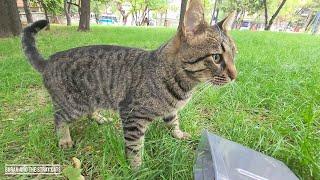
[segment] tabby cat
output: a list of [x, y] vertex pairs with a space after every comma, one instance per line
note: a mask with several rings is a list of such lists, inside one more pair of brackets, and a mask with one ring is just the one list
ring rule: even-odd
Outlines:
[[235, 45], [228, 32], [234, 19], [234, 12], [223, 20], [213, 26], [209, 26], [205, 21], [203, 7], [200, 0], [190, 0], [184, 19], [183, 24], [174, 37], [156, 50], [150, 51], [140, 49], [109, 45], [95, 45], [76, 48], [56, 53], [45, 60], [39, 53], [35, 46], [35, 35], [49, 23], [44, 20], [37, 21], [23, 30], [22, 39], [22, 44], [25, 54], [34, 68], [42, 74], [44, 84], [52, 99], [54, 110], [54, 116], [55, 126], [61, 148], [69, 148], [74, 145], [70, 135], [69, 126], [71, 122], [85, 115], [89, 115], [101, 122], [102, 117], [97, 111], [107, 109], [116, 110], [120, 115], [124, 132], [125, 150], [128, 161], [133, 168], [139, 167], [142, 162], [142, 152], [144, 137], [147, 127], [155, 118], [162, 117], [166, 124], [171, 128], [173, 136], [179, 139], [189, 138], [188, 134], [180, 130], [177, 115], [177, 111], [185, 105], [192, 96], [192, 91], [198, 83], [210, 81], [213, 85], [223, 85], [235, 79], [237, 74], [234, 63]]

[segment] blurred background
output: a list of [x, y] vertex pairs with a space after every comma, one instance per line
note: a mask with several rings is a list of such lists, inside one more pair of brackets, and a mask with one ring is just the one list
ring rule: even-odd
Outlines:
[[[179, 25], [180, 8], [181, 0], [86, 0], [16, 0], [20, 20], [23, 25], [41, 19], [48, 18], [52, 24], [79, 24], [81, 9], [85, 8], [90, 10], [89, 16], [90, 20], [90, 24], [107, 25], [136, 26], [156, 26], [175, 27]], [[314, 34], [318, 32], [320, 19], [320, 1], [318, 0], [221, 0], [203, 0], [205, 11], [207, 21], [212, 24], [225, 17], [228, 12], [236, 10], [237, 14], [237, 18], [232, 27], [242, 30], [252, 30], [254, 31], [265, 30], [295, 32], [310, 32]]]

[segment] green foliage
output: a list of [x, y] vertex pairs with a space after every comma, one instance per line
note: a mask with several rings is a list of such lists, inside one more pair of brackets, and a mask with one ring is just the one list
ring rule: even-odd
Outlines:
[[[53, 14], [54, 15], [61, 15], [63, 12], [63, 0], [42, 0], [44, 4], [44, 5], [48, 11], [48, 12]], [[30, 2], [41, 4], [39, 0], [30, 0]]]
[[230, 12], [235, 10], [239, 12], [242, 11], [249, 12], [247, 13], [251, 14], [255, 13], [263, 8], [263, 5], [262, 0], [229, 0], [225, 1], [221, 1], [220, 5], [222, 10], [226, 12]]
[[164, 11], [168, 8], [168, 4], [167, 1], [169, 0], [149, 0], [146, 2], [150, 10], [159, 11]]
[[169, 8], [167, 0], [122, 0], [117, 2], [122, 5], [121, 6], [125, 4], [125, 3], [129, 3], [131, 5], [130, 14], [131, 12], [134, 17], [136, 22], [136, 25], [141, 25], [143, 21], [141, 21], [145, 18], [149, 11], [157, 12], [162, 13], [167, 12], [165, 11]]
[[[131, 11], [133, 12], [146, 10], [144, 9], [148, 8], [150, 10], [164, 12], [168, 7], [168, 5], [167, 0], [130, 0], [126, 1], [129, 2], [131, 4], [132, 8]], [[124, 2], [126, 2], [125, 0]]]
[[212, 14], [213, 6], [214, 5], [212, 0], [203, 0], [204, 11], [205, 13], [204, 12], [205, 16], [205, 19], [209, 22], [210, 22]]
[[49, 12], [50, 12], [55, 15], [59, 15], [62, 14], [63, 10], [63, 0], [43, 0], [47, 7]]
[[91, 7], [90, 5], [91, 11], [91, 12], [96, 13], [94, 14], [98, 17], [100, 16], [100, 12], [104, 10], [105, 8], [105, 3], [107, 3], [101, 0], [102, 1], [95, 0], [97, 1], [91, 1]]

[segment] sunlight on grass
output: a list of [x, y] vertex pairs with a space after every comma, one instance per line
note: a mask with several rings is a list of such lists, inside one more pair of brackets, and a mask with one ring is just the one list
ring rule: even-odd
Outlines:
[[[21, 51], [19, 38], [0, 39], [0, 169], [4, 170], [4, 164], [12, 164], [16, 163], [27, 164], [36, 163], [70, 165], [72, 156], [79, 158], [83, 164], [82, 174], [90, 179], [104, 178], [109, 179], [121, 177], [131, 179], [192, 179], [193, 175], [192, 170], [195, 152], [202, 130], [206, 129], [221, 136], [249, 147], [283, 161], [302, 179], [320, 179], [320, 59], [320, 37], [303, 34], [292, 34], [265, 32], [234, 31], [232, 34], [236, 41], [239, 53], [236, 62], [239, 75], [237, 82], [221, 88], [199, 88], [191, 101], [180, 113], [181, 125], [183, 129], [192, 134], [191, 141], [180, 141], [171, 137], [164, 125], [158, 120], [153, 123], [146, 134], [144, 164], [139, 172], [132, 172], [126, 162], [124, 152], [122, 131], [118, 114], [106, 113], [114, 119], [111, 123], [99, 126], [94, 122], [84, 118], [75, 123], [71, 130], [76, 145], [74, 149], [65, 151], [59, 149], [54, 132], [52, 106], [49, 96], [42, 84], [40, 75], [28, 64]], [[46, 58], [56, 52], [79, 46], [94, 44], [111, 44], [142, 48], [151, 50], [166, 42], [174, 33], [175, 29], [155, 28], [109, 27], [95, 26], [87, 33], [77, 32], [75, 27], [57, 27], [53, 26], [51, 31], [42, 31], [37, 38], [38, 48]], [[0, 179], [4, 175], [0, 172]]]

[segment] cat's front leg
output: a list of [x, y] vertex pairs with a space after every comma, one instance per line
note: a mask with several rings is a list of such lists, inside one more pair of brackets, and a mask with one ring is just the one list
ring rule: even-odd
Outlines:
[[167, 126], [168, 127], [170, 128], [172, 136], [175, 138], [180, 139], [189, 139], [191, 137], [190, 134], [187, 133], [182, 131], [179, 126], [179, 120], [177, 114], [178, 113], [171, 113], [163, 118], [163, 119]]
[[150, 123], [151, 119], [149, 118], [137, 117], [139, 118], [128, 118], [124, 117], [123, 119], [122, 117], [122, 124], [124, 132], [125, 148], [125, 152], [128, 160], [130, 164], [133, 169], [136, 169], [140, 167], [142, 163], [143, 152], [144, 144], [144, 136], [149, 123]]

